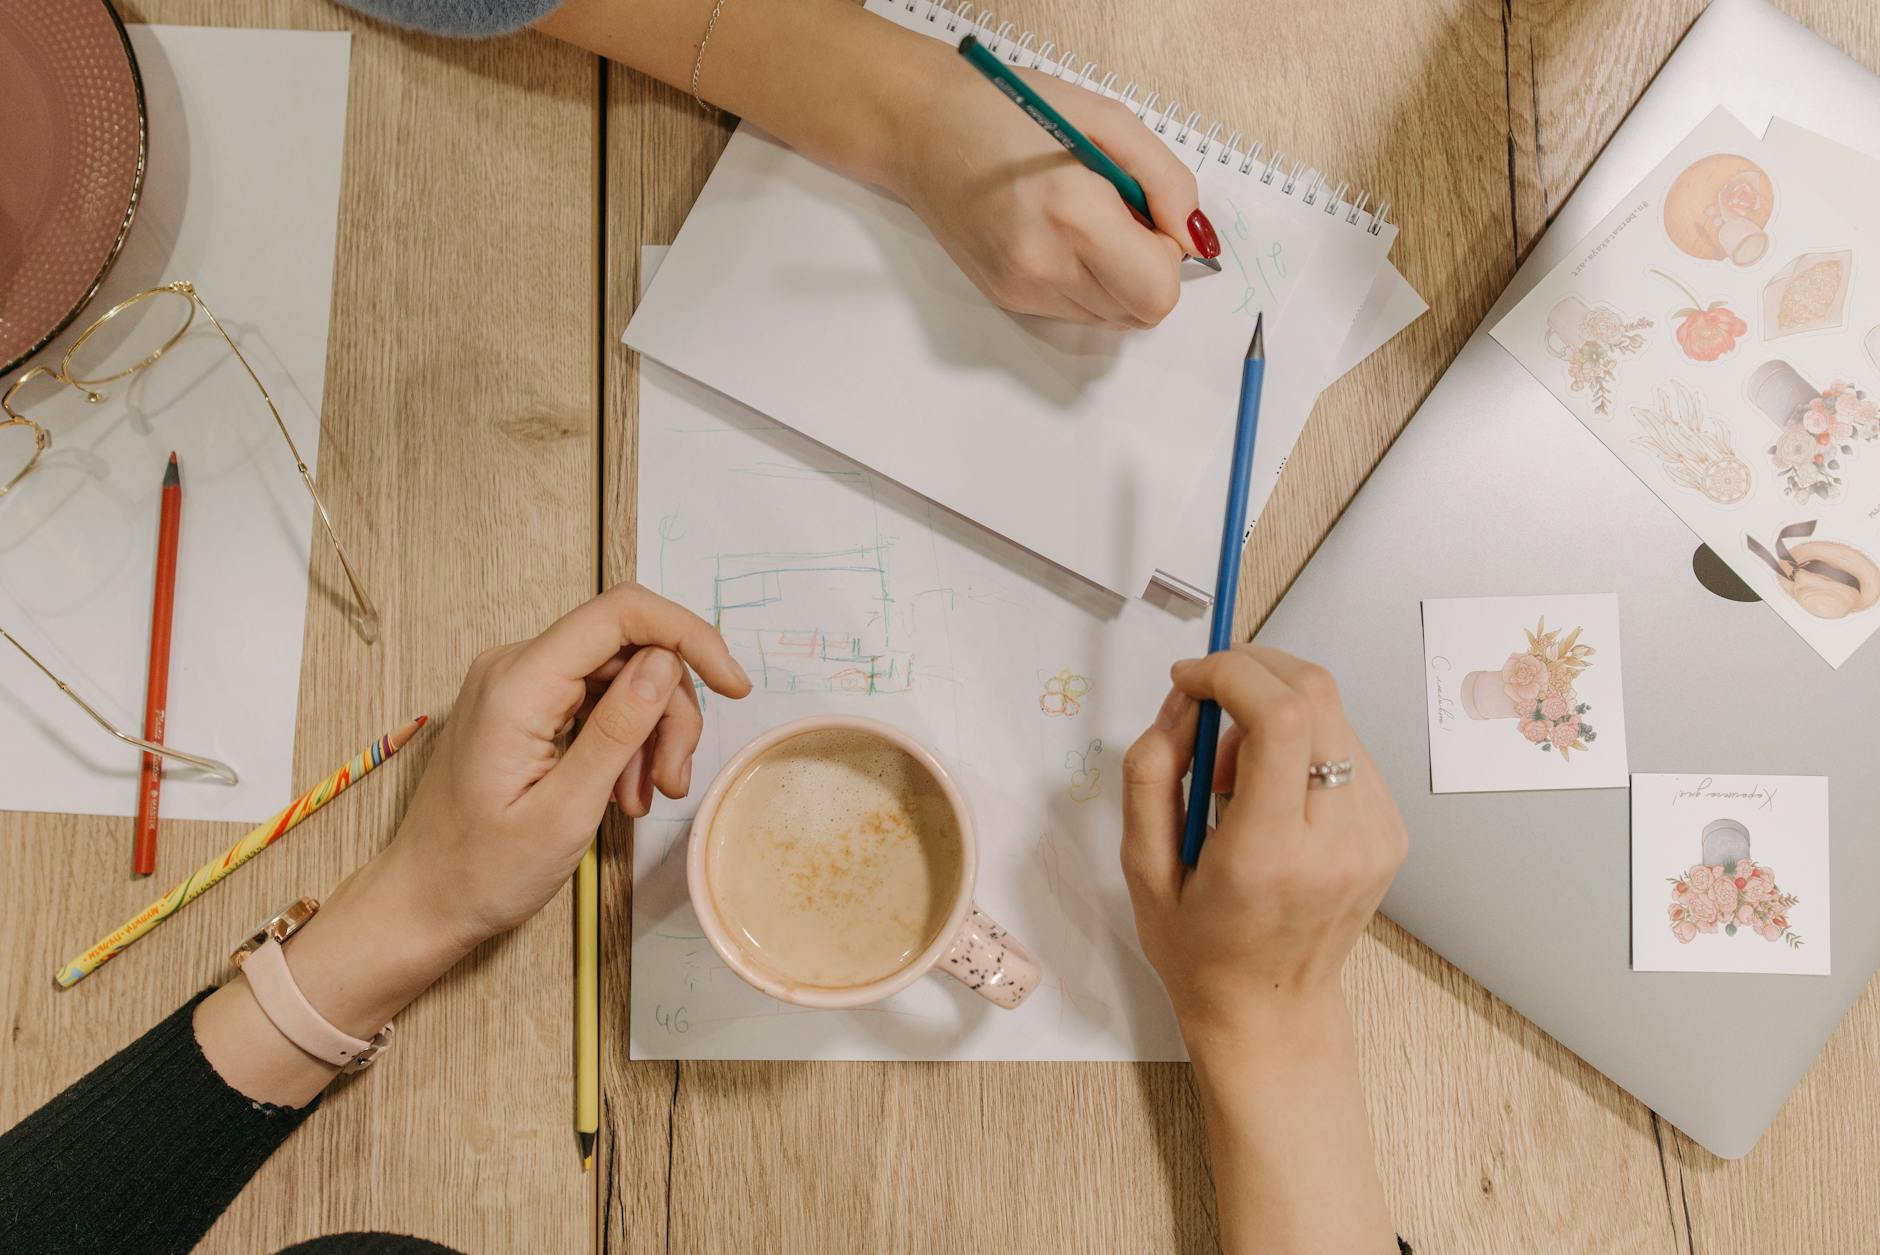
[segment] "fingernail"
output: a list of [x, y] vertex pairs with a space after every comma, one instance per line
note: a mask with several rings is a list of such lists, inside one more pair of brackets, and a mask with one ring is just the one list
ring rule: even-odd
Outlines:
[[636, 669], [636, 673], [631, 683], [632, 691], [643, 700], [650, 702], [664, 700], [678, 680], [680, 669], [678, 660], [674, 655], [663, 649], [647, 650], [645, 658]]
[[1213, 259], [1219, 256], [1221, 251], [1218, 237], [1209, 219], [1201, 209], [1197, 208], [1187, 219], [1187, 225], [1193, 242], [1200, 256], [1207, 259]]
[[1179, 723], [1182, 710], [1187, 699], [1186, 695], [1176, 690], [1169, 693], [1162, 704], [1153, 722], [1156, 729], [1172, 732]]

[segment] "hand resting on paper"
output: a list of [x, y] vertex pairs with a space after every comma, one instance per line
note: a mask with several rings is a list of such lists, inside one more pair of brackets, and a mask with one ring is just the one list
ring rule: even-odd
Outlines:
[[[735, 699], [749, 693], [750, 682], [716, 631], [701, 618], [637, 585], [621, 584], [568, 613], [532, 640], [491, 649], [475, 659], [394, 841], [339, 886], [292, 943], [293, 975], [308, 999], [340, 1028], [366, 1038], [481, 942], [528, 921], [568, 882], [612, 800], [631, 816], [646, 814], [655, 788], [669, 797], [684, 797], [704, 720], [688, 667], [716, 692]], [[302, 1053], [274, 1030], [239, 978], [212, 995], [196, 1013], [197, 1040], [224, 1079], [249, 1096], [282, 1105], [303, 1105], [331, 1079], [334, 1070]], [[563, 750], [561, 739], [580, 721], [581, 728]]]
[[[1333, 679], [1322, 669], [1274, 649], [1246, 645], [1173, 667], [1174, 687], [1155, 721], [1126, 756], [1123, 864], [1144, 952], [1165, 983], [1187, 1044], [1206, 1113], [1223, 1244], [1226, 1251], [1392, 1251], [1396, 1248], [1377, 1175], [1340, 971], [1406, 853], [1406, 833], [1386, 788], [1344, 714]], [[1190, 766], [1201, 699], [1215, 699], [1233, 724], [1223, 739], [1213, 789], [1234, 795], [1192, 870], [1181, 864], [1182, 779]], [[1307, 789], [1309, 764], [1346, 758], [1356, 763], [1351, 783], [1335, 789]]]

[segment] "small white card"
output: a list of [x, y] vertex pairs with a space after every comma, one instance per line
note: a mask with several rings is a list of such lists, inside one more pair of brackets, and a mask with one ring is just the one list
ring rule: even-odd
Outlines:
[[1827, 777], [1642, 774], [1632, 777], [1632, 964], [1633, 970], [1830, 975], [1829, 787]]
[[1622, 697], [1617, 596], [1609, 594], [1426, 600], [1422, 602], [1432, 789], [1436, 793], [1624, 787], [1628, 778]]

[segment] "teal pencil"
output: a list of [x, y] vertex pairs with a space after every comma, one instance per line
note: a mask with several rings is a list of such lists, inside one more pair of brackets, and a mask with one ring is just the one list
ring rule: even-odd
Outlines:
[[[1084, 166], [1109, 181], [1132, 211], [1146, 221], [1152, 220], [1147, 198], [1140, 183], [1084, 135], [1017, 74], [1016, 68], [1002, 61], [969, 35], [959, 45], [959, 53]], [[1219, 260], [1190, 254], [1188, 258], [1218, 273], [1223, 269]]]

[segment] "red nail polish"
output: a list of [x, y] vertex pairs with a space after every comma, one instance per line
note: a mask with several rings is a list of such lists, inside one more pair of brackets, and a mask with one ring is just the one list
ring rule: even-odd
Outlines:
[[1210, 221], [1202, 210], [1198, 208], [1187, 218], [1187, 225], [1193, 242], [1200, 256], [1207, 259], [1214, 259], [1220, 255], [1221, 249], [1217, 235]]

